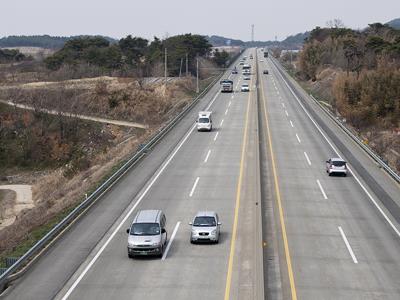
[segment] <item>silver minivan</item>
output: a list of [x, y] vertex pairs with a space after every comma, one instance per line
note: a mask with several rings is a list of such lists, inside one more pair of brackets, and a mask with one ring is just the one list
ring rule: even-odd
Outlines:
[[136, 215], [129, 229], [127, 229], [128, 237], [128, 254], [129, 258], [140, 255], [148, 256], [151, 255], [156, 255], [162, 257], [167, 243], [166, 218], [164, 214], [161, 210], [141, 210]]

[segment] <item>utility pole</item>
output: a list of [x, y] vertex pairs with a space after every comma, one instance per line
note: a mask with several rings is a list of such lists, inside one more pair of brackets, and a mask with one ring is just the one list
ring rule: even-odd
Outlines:
[[186, 53], [186, 76], [188, 76], [188, 53]]
[[252, 24], [251, 27], [251, 40], [253, 44], [254, 42], [254, 24]]
[[181, 58], [180, 65], [179, 78], [181, 77], [182, 70], [183, 58]]
[[164, 70], [165, 84], [165, 88], [164, 92], [166, 95], [167, 83], [167, 48], [165, 48], [165, 63]]
[[199, 91], [199, 61], [198, 56], [197, 54], [196, 61], [196, 92], [198, 95]]

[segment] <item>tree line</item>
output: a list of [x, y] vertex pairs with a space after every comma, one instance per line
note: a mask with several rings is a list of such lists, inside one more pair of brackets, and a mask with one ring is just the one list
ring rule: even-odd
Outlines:
[[[156, 37], [152, 41], [139, 37], [133, 37], [130, 35], [121, 39], [116, 43], [111, 43], [106, 39], [102, 37], [81, 37], [69, 40], [64, 45], [60, 50], [45, 60], [46, 66], [52, 70], [57, 70], [64, 65], [74, 66], [81, 64], [87, 64], [103, 68], [107, 70], [120, 70], [133, 71], [140, 76], [149, 76], [155, 73], [156, 68], [162, 73], [165, 54], [165, 49], [167, 49], [167, 63], [169, 76], [178, 76], [184, 69], [186, 72], [186, 59], [188, 62], [188, 71], [193, 74], [196, 72], [196, 57], [208, 58], [210, 55], [212, 47], [205, 37], [200, 35], [184, 34], [166, 38], [162, 40]], [[223, 67], [229, 59], [229, 55], [223, 51], [221, 52], [216, 52], [213, 59], [216, 64]]]

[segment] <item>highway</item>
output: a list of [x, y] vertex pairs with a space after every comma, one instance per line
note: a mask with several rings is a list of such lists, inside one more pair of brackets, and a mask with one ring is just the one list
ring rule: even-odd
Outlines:
[[[255, 58], [246, 60], [253, 65], [249, 93], [239, 91], [244, 80], [241, 75], [229, 75], [234, 82], [235, 93], [220, 93], [217, 83], [182, 121], [137, 165], [133, 168], [51, 247], [37, 263], [0, 297], [6, 299], [262, 299], [316, 299], [400, 299], [400, 187], [356, 145], [271, 58], [264, 58], [260, 49], [247, 49], [244, 54]], [[167, 216], [168, 248], [162, 259], [156, 258], [128, 259], [126, 230], [139, 209], [162, 209]], [[189, 242], [190, 228], [188, 224], [198, 210], [215, 210], [219, 215], [222, 223], [221, 240], [217, 245], [194, 245]], [[346, 177], [329, 177], [325, 171], [325, 160], [341, 155], [348, 163], [352, 172]], [[194, 123], [198, 111], [206, 109], [213, 110], [213, 132], [197, 132]], [[261, 72], [269, 69], [268, 76]]]

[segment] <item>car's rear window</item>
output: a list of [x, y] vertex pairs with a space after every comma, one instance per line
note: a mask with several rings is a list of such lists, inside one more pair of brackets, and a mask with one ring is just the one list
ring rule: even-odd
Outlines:
[[332, 165], [339, 167], [347, 165], [346, 164], [346, 162], [340, 161], [332, 161]]
[[206, 227], [211, 226], [216, 226], [216, 222], [214, 217], [210, 216], [199, 216], [197, 217], [196, 217], [193, 223], [193, 226], [202, 226]]
[[209, 119], [207, 118], [199, 118], [199, 123], [209, 123]]

